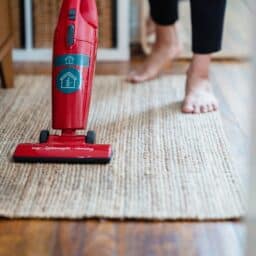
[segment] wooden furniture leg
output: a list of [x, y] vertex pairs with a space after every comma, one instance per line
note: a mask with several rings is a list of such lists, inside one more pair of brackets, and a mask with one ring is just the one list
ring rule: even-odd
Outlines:
[[1, 81], [0, 79], [1, 85], [5, 88], [12, 88], [14, 85], [14, 73], [12, 63], [12, 54], [13, 42], [11, 16], [11, 12], [10, 0], [1, 0], [0, 3], [0, 71]]
[[11, 48], [3, 58], [0, 64], [0, 70], [3, 84], [4, 88], [13, 88], [14, 86], [14, 77], [13, 70], [12, 57], [12, 53]]

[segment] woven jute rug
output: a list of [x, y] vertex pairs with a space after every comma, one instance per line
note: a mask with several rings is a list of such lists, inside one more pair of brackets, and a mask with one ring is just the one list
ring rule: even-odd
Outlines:
[[184, 76], [166, 77], [137, 86], [125, 83], [121, 77], [110, 76], [96, 77], [93, 93], [93, 101], [90, 114], [89, 129], [95, 129], [98, 135], [98, 142], [113, 144], [114, 156], [112, 162], [108, 166], [90, 165], [47, 164], [16, 164], [11, 161], [11, 155], [18, 142], [37, 142], [40, 129], [50, 128], [50, 76], [17, 76], [14, 90], [0, 90], [0, 215], [7, 217], [73, 218], [95, 217], [161, 219], [192, 219], [203, 220], [240, 218], [244, 213], [244, 196], [240, 180], [233, 166], [219, 113], [196, 115], [185, 115], [180, 112], [180, 103], [184, 93]]

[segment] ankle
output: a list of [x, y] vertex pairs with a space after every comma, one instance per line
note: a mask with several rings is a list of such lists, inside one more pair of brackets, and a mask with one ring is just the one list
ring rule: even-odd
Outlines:
[[166, 26], [156, 25], [156, 45], [163, 46], [161, 47], [167, 47], [171, 48], [172, 47], [176, 47], [180, 45], [178, 37], [177, 29], [176, 28], [176, 24], [170, 26]]
[[210, 55], [203, 55], [195, 54], [189, 67], [187, 73], [188, 78], [196, 77], [199, 78], [208, 80], [209, 78], [210, 71], [211, 57]]

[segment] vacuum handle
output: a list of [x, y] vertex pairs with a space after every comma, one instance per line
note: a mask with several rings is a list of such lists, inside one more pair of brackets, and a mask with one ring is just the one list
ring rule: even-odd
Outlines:
[[96, 2], [95, 0], [63, 0], [60, 15], [60, 20], [66, 20], [67, 18], [72, 21], [79, 20], [79, 16], [81, 16], [87, 23], [95, 28], [98, 28], [98, 16]]
[[75, 43], [76, 40], [89, 42], [94, 43], [96, 37], [97, 39], [98, 21], [98, 16], [96, 4], [95, 0], [63, 0], [60, 14], [56, 31], [57, 36], [63, 35], [67, 43], [68, 48], [72, 47]]

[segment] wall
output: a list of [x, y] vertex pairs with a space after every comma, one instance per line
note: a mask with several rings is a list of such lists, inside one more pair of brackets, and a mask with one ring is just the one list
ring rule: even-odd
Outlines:
[[[250, 187], [249, 199], [248, 228], [248, 246], [246, 255], [249, 256], [255, 256], [256, 248], [256, 119], [255, 115], [251, 117], [253, 126], [251, 131], [252, 147], [251, 160], [252, 158], [251, 165], [251, 170]], [[255, 99], [256, 95], [256, 90], [255, 86], [252, 86], [253, 90], [252, 91], [251, 106], [255, 111], [256, 105]], [[256, 8], [255, 0], [244, 0], [249, 3], [254, 14], [255, 14], [254, 17], [256, 17]], [[253, 67], [253, 79], [251, 82], [255, 83], [254, 82], [256, 78], [256, 54], [254, 54]], [[252, 44], [254, 49], [256, 50], [256, 32], [255, 28], [251, 28], [251, 30], [254, 36], [253, 44]]]
[[130, 0], [131, 4], [131, 8], [130, 23], [131, 29], [130, 27], [131, 38], [131, 42], [134, 43], [134, 42], [138, 42], [139, 38], [138, 22], [139, 12], [139, 2], [144, 0]]

